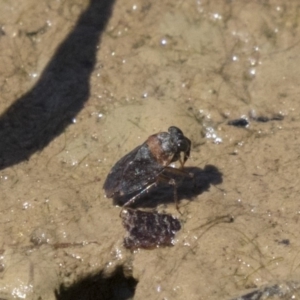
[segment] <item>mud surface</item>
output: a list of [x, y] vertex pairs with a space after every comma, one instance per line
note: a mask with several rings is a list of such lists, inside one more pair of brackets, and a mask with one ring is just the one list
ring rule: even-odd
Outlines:
[[[268, 286], [276, 287], [287, 281], [289, 291], [277, 296], [283, 299], [299, 299], [300, 265], [299, 208], [300, 84], [300, 28], [299, 1], [164, 1], [158, 4], [151, 1], [118, 1], [96, 6], [102, 1], [73, 0], [59, 1], [16, 0], [10, 1], [0, 0], [0, 113], [0, 151], [1, 155], [0, 188], [0, 299], [64, 299], [55, 292], [94, 274], [109, 276], [121, 268], [126, 276], [132, 276], [136, 285], [134, 299], [232, 299], [248, 292], [244, 290]], [[131, 252], [122, 245], [125, 232], [119, 215], [120, 209], [105, 197], [102, 186], [108, 172], [115, 162], [154, 133], [167, 130], [170, 125], [178, 126], [192, 142], [192, 153], [185, 166], [195, 169], [198, 189], [196, 193], [191, 192], [190, 182], [183, 182], [179, 189], [181, 216], [177, 211], [167, 188], [153, 193], [153, 199], [159, 199], [159, 211], [173, 214], [181, 220], [182, 228], [173, 247]], [[80, 19], [91, 7], [94, 3], [99, 11], [99, 19], [88, 18], [77, 28]], [[82, 27], [82, 39], [72, 39], [73, 44], [59, 56], [59, 50], [73, 33], [79, 34]], [[246, 127], [229, 126], [227, 121], [245, 118], [250, 122]], [[91, 38], [86, 39], [90, 26], [96, 30]], [[98, 29], [92, 20], [103, 21]], [[113, 299], [127, 299], [124, 295], [115, 295]], [[113, 15], [109, 18], [109, 6], [113, 8]], [[109, 19], [104, 33], [105, 17]]]

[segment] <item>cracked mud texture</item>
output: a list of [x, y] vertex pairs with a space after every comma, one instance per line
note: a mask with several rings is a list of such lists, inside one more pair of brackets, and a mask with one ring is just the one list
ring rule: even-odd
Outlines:
[[[18, 161], [6, 160], [0, 172], [0, 218], [1, 222], [0, 249], [0, 299], [56, 299], [55, 292], [63, 284], [66, 288], [92, 274], [103, 272], [108, 276], [123, 264], [137, 282], [134, 299], [231, 299], [249, 289], [276, 283], [300, 281], [299, 197], [300, 91], [300, 52], [299, 3], [295, 1], [165, 1], [161, 3], [130, 1], [116, 1], [106, 28], [91, 49], [95, 56], [93, 62], [87, 61], [84, 68], [58, 79], [54, 77], [54, 86], [45, 86], [45, 99], [51, 103], [51, 115], [45, 124], [56, 128], [39, 132], [35, 122], [39, 113], [29, 103], [18, 124], [29, 137], [26, 142], [36, 138], [41, 143], [32, 148], [25, 143], [27, 153], [19, 152]], [[184, 215], [178, 216], [173, 202], [160, 203], [159, 209], [180, 218], [182, 226], [174, 247], [131, 252], [122, 246], [124, 234], [118, 208], [104, 194], [102, 187], [105, 177], [115, 162], [154, 133], [167, 130], [170, 125], [178, 126], [192, 141], [191, 157], [185, 166], [200, 169], [198, 179], [205, 181], [205, 187], [195, 196], [182, 187], [180, 206]], [[90, 5], [86, 0], [47, 1], [27, 0], [8, 1], [0, 0], [0, 106], [0, 120], [17, 116], [8, 109], [22, 97], [32, 96], [46, 71], [53, 62], [56, 52], [76, 26], [80, 16]], [[81, 101], [66, 118], [67, 109], [60, 109], [67, 100], [71, 103], [81, 83], [79, 73], [84, 72], [85, 93], [77, 93]], [[251, 122], [246, 129], [227, 125], [228, 121], [250, 116], [270, 122]], [[1, 126], [2, 145], [11, 138], [22, 149], [22, 138], [11, 128], [11, 136], [3, 133], [9, 128]], [[203, 178], [208, 166], [219, 176], [217, 182]], [[300, 293], [296, 288], [288, 295], [281, 299], [300, 299]], [[0, 149], [0, 154], [8, 158], [16, 148]], [[72, 63], [76, 62], [76, 55], [71, 50], [65, 54]], [[89, 45], [78, 41], [83, 52]], [[43, 98], [38, 98], [39, 107], [44, 109]], [[273, 120], [277, 115], [284, 116], [283, 121]], [[61, 99], [62, 90], [69, 88]], [[11, 124], [9, 119], [3, 124]]]

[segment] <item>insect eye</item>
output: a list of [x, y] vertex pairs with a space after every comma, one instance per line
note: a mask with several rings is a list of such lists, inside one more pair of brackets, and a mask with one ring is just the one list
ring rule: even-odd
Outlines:
[[182, 140], [178, 141], [178, 145], [177, 143], [179, 151], [188, 151], [188, 150], [190, 146], [188, 142], [186, 141], [188, 140]]

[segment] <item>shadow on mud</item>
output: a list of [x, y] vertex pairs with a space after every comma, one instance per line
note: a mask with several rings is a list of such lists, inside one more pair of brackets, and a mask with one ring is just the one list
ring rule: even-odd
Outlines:
[[95, 275], [85, 278], [68, 288], [61, 287], [59, 291], [56, 291], [56, 299], [59, 300], [121, 300], [132, 299], [134, 295], [136, 286], [138, 282], [134, 278], [130, 276], [125, 276], [123, 267], [119, 266], [111, 276], [107, 277], [101, 272]]
[[268, 285], [263, 286], [257, 289], [255, 289], [243, 295], [236, 298], [232, 298], [231, 300], [276, 300], [280, 299], [284, 300], [293, 299], [298, 299], [299, 295], [300, 282], [296, 281], [284, 281], [284, 282]]
[[[177, 183], [177, 193], [179, 202], [183, 199], [187, 199], [192, 201], [195, 197], [201, 194], [206, 191], [208, 191], [211, 185], [217, 185], [222, 183], [222, 173], [215, 166], [207, 165], [202, 169], [195, 167], [188, 167], [183, 169], [188, 173], [193, 173], [193, 178], [188, 177], [184, 177], [176, 175], [172, 176]], [[157, 187], [150, 190], [147, 194], [140, 198], [132, 205], [129, 207], [136, 208], [153, 208], [160, 204], [174, 203], [174, 188], [167, 184], [159, 183]], [[114, 205], [118, 205], [121, 206], [129, 200], [134, 194], [125, 197], [117, 198], [113, 200]]]
[[96, 61], [97, 46], [99, 42], [101, 34], [104, 30], [112, 11], [114, 0], [91, 0], [89, 6], [81, 15], [73, 30], [62, 43], [49, 63], [43, 72], [39, 80], [33, 88], [14, 103], [0, 116], [0, 170], [27, 159], [35, 152], [41, 150], [67, 127], [82, 108], [84, 104], [89, 98], [90, 92], [89, 79], [95, 65]]

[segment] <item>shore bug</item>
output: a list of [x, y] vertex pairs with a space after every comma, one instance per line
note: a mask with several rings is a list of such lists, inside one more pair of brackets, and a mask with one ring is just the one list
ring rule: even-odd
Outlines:
[[[104, 183], [103, 187], [108, 198], [117, 198], [125, 196], [134, 195], [123, 204], [123, 208], [132, 204], [150, 189], [156, 186], [160, 182], [165, 182], [174, 186], [174, 199], [178, 211], [177, 189], [175, 179], [169, 175], [174, 174], [193, 177], [192, 175], [184, 171], [183, 167], [190, 155], [191, 142], [178, 127], [172, 126], [168, 128], [168, 132], [161, 132], [152, 135], [141, 145], [131, 151], [123, 157], [113, 166]], [[169, 165], [175, 161], [180, 161], [180, 169], [170, 167]]]

